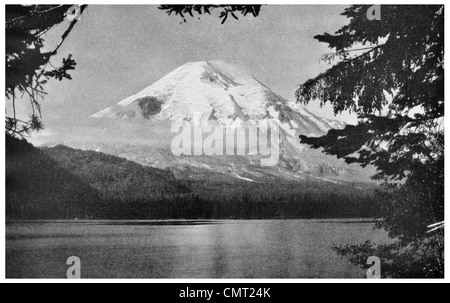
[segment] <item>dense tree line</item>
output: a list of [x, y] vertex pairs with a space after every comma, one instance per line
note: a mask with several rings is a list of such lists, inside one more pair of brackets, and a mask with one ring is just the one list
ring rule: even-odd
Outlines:
[[69, 171], [94, 188], [99, 191], [101, 198], [105, 200], [127, 200], [152, 199], [166, 195], [183, 194], [192, 192], [186, 185], [178, 181], [170, 172], [156, 168], [144, 166], [120, 157], [93, 151], [75, 149], [60, 145], [54, 147], [41, 149], [44, 153], [50, 157], [61, 167]]
[[261, 219], [284, 218], [328, 218], [371, 217], [377, 212], [371, 192], [374, 188], [357, 189], [354, 184], [334, 184], [310, 181], [291, 183], [258, 184], [238, 181], [193, 181], [186, 183], [176, 180], [170, 172], [140, 165], [122, 158], [97, 152], [77, 150], [65, 146], [37, 149], [25, 141], [7, 135], [6, 170], [6, 211], [8, 219], [195, 219]]
[[56, 162], [40, 150], [35, 148], [24, 140], [19, 140], [7, 135], [6, 140], [6, 219], [21, 218], [75, 218], [84, 216], [89, 210], [90, 205], [98, 204], [101, 201], [99, 193], [93, 188], [67, 170], [58, 166]]
[[373, 218], [377, 213], [378, 209], [372, 195], [351, 198], [330, 194], [315, 195], [307, 194], [297, 194], [273, 196], [271, 195], [252, 197], [246, 194], [232, 197], [202, 197], [194, 195], [180, 195], [153, 200], [117, 201], [110, 201], [97, 209], [95, 217], [101, 219], [302, 219], [335, 218]]
[[[333, 64], [328, 70], [303, 83], [297, 91], [297, 100], [303, 103], [318, 102], [322, 105], [328, 103], [333, 107], [336, 114], [346, 111], [358, 113], [358, 125], [349, 125], [341, 130], [331, 130], [324, 136], [317, 138], [301, 136], [301, 142], [316, 148], [321, 148], [327, 153], [344, 159], [349, 163], [358, 163], [363, 166], [374, 165], [378, 171], [372, 178], [384, 181], [384, 190], [380, 191], [379, 199], [386, 201], [382, 214], [383, 222], [377, 226], [387, 231], [394, 243], [389, 245], [378, 245], [369, 241], [358, 245], [336, 245], [335, 249], [339, 254], [348, 256], [353, 263], [365, 268], [369, 256], [378, 256], [383, 262], [383, 277], [396, 278], [443, 277], [444, 269], [444, 106], [444, 5], [383, 5], [375, 7], [368, 5], [352, 5], [342, 12], [350, 21], [333, 34], [326, 33], [313, 37], [329, 46], [332, 51], [323, 58]], [[379, 20], [371, 20], [367, 14], [373, 9], [378, 10]]]

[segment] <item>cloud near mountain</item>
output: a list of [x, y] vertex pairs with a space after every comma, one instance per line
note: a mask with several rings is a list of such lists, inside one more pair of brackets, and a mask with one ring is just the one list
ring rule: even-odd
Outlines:
[[[78, 148], [95, 150], [123, 157], [141, 164], [172, 171], [178, 178], [187, 179], [216, 178], [220, 179], [236, 178], [250, 182], [263, 182], [268, 179], [301, 180], [306, 178], [320, 180], [325, 182], [370, 181], [371, 171], [362, 169], [355, 165], [347, 165], [343, 161], [324, 154], [299, 143], [299, 135], [322, 136], [331, 128], [345, 128], [345, 123], [319, 117], [311, 113], [303, 106], [287, 100], [278, 95], [255, 78], [236, 67], [220, 61], [203, 61], [186, 63], [148, 87], [116, 104], [92, 115], [86, 126], [66, 137], [47, 141], [47, 145], [59, 143]], [[258, 122], [273, 121], [280, 127], [280, 161], [275, 167], [267, 168], [261, 166], [261, 157], [248, 156], [175, 156], [171, 150], [171, 144], [176, 134], [170, 131], [174, 121], [191, 121], [199, 114], [202, 122], [217, 125], [241, 124], [251, 121]]]

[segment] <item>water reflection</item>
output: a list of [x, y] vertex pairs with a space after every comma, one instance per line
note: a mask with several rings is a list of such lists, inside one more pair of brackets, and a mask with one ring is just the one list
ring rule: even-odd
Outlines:
[[359, 243], [371, 238], [375, 242], [385, 241], [386, 234], [372, 229], [373, 224], [349, 221], [289, 220], [244, 221], [173, 221], [97, 222], [17, 223], [7, 226], [6, 243], [7, 277], [63, 277], [66, 269], [65, 260], [72, 255], [79, 256], [83, 264], [83, 277], [88, 278], [283, 278], [341, 278], [362, 277], [364, 273], [331, 251], [331, 247], [334, 242], [347, 243]]

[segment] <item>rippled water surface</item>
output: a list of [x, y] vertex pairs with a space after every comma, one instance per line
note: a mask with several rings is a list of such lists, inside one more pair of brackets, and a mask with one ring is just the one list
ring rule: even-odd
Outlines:
[[71, 256], [78, 256], [81, 261], [81, 274], [83, 278], [363, 278], [365, 273], [331, 251], [332, 243], [355, 244], [370, 239], [376, 242], [385, 241], [386, 235], [380, 231], [374, 231], [372, 223], [356, 220], [277, 220], [249, 221], [65, 221], [8, 223], [6, 227], [6, 273], [8, 278], [65, 278], [68, 267], [66, 260]]

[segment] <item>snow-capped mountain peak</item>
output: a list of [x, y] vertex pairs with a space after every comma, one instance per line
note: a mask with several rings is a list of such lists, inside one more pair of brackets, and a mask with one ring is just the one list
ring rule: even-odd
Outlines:
[[[302, 105], [285, 99], [238, 67], [219, 61], [187, 62], [143, 90], [91, 116], [94, 125], [102, 129], [102, 139], [85, 145], [85, 148], [95, 149], [101, 145], [101, 150], [124, 157], [142, 164], [170, 170], [180, 178], [211, 178], [212, 174], [245, 180], [257, 181], [266, 178], [282, 178], [292, 180], [300, 180], [310, 175], [329, 180], [336, 179], [361, 179], [358, 167], [348, 165], [343, 161], [311, 149], [307, 146], [300, 144], [299, 135], [322, 136], [333, 128], [344, 128], [346, 123], [324, 119], [313, 114]], [[227, 125], [245, 122], [274, 122], [278, 124], [280, 132], [279, 160], [277, 167], [267, 168], [261, 167], [259, 159], [253, 155], [229, 157], [219, 156], [176, 156], [171, 149], [171, 142], [175, 136], [170, 129], [174, 121], [193, 121], [200, 114], [203, 121], [213, 120], [214, 124]]]
[[139, 118], [142, 114], [143, 109], [138, 107], [140, 102], [144, 102], [145, 98], [153, 97], [154, 112], [151, 113], [152, 118], [175, 120], [191, 120], [195, 114], [202, 113], [222, 123], [239, 118], [243, 120], [275, 119], [281, 124], [291, 124], [292, 128], [299, 128], [301, 134], [312, 135], [322, 135], [332, 128], [342, 128], [346, 124], [336, 121], [330, 121], [316, 116], [301, 105], [291, 103], [273, 92], [266, 86], [259, 81], [235, 66], [219, 61], [202, 61], [200, 62], [189, 62], [176, 69], [158, 81], [134, 95], [127, 98], [115, 105], [93, 115], [94, 118], [114, 117], [129, 118]]

